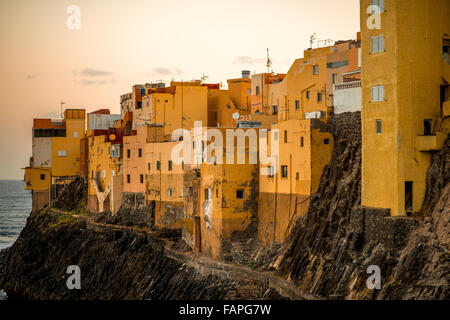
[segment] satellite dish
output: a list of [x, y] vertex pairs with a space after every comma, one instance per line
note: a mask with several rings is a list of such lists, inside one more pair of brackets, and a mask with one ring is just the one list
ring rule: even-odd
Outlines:
[[236, 120], [238, 120], [240, 116], [239, 113], [235, 112], [237, 113], [233, 113], [232, 118]]

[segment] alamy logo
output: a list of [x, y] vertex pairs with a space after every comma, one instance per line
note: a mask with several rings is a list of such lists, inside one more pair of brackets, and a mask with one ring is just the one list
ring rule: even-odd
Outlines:
[[[193, 140], [189, 130], [183, 129], [177, 129], [172, 134], [172, 141], [181, 141], [172, 150], [171, 157], [174, 164], [189, 164], [200, 165], [201, 163], [212, 164], [224, 164], [224, 152], [226, 164], [247, 164], [246, 159], [248, 155], [248, 164], [258, 164], [258, 153], [259, 155], [259, 163], [263, 165], [270, 165], [267, 167], [261, 167], [260, 172], [261, 175], [269, 175], [276, 174], [278, 166], [279, 152], [279, 129], [271, 129], [270, 150], [270, 157], [268, 154], [268, 130], [264, 129], [258, 129], [259, 133], [255, 128], [237, 129], [225, 129], [226, 138], [225, 153], [224, 150], [224, 143], [223, 130], [215, 129], [211, 128], [207, 129], [202, 127], [202, 121], [195, 121], [194, 125]], [[246, 143], [247, 137], [249, 142], [247, 147]]]
[[75, 30], [75, 29], [79, 30], [81, 27], [80, 7], [76, 5], [71, 5], [67, 7], [66, 13], [70, 15], [67, 20], [66, 25], [69, 30]]
[[68, 267], [66, 272], [67, 274], [71, 274], [68, 278], [66, 282], [66, 285], [69, 290], [77, 289], [81, 289], [81, 271], [79, 266], [75, 265], [72, 265]]
[[373, 290], [375, 289], [380, 290], [381, 288], [381, 271], [379, 266], [375, 265], [372, 265], [367, 268], [367, 273], [372, 275], [367, 279], [366, 284], [368, 289]]
[[367, 20], [367, 27], [369, 30], [380, 29], [381, 29], [381, 13], [382, 11], [380, 7], [376, 5], [372, 5], [367, 8], [367, 13], [369, 14], [369, 18]]

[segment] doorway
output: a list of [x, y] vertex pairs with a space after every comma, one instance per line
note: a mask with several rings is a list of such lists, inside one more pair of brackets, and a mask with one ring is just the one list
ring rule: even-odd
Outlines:
[[413, 182], [409, 181], [406, 181], [405, 184], [405, 208], [406, 214], [407, 216], [411, 216], [413, 209]]

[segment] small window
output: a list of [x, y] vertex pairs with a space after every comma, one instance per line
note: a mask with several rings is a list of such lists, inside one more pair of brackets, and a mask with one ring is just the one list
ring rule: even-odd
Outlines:
[[168, 196], [171, 197], [172, 197], [173, 192], [171, 188], [169, 188], [168, 191]]
[[131, 154], [131, 150], [129, 149], [127, 149], [127, 158], [130, 158]]
[[152, 170], [151, 169], [151, 163], [148, 163], [148, 171]]
[[131, 180], [131, 178], [129, 174], [127, 176], [127, 183], [130, 184]]
[[186, 169], [185, 168], [184, 161], [182, 161], [182, 170]]
[[376, 132], [377, 134], [381, 134], [382, 132], [382, 120], [378, 119], [376, 121]]
[[384, 91], [384, 85], [380, 85], [382, 86], [375, 86], [371, 88], [372, 92], [372, 102], [380, 102], [385, 100]]
[[296, 179], [298, 182], [299, 178], [299, 172], [296, 172]]
[[140, 147], [138, 150], [138, 157], [141, 158], [142, 156], [142, 150]]
[[143, 184], [144, 182], [144, 177], [141, 173], [140, 178], [140, 183]]
[[300, 106], [300, 101], [299, 100], [295, 100], [295, 109], [298, 110], [299, 110]]
[[317, 101], [318, 103], [322, 102], [322, 93], [320, 92], [318, 93], [317, 94]]
[[284, 143], [287, 143], [288, 141], [288, 134], [286, 129], [284, 132]]
[[337, 84], [338, 82], [338, 74], [336, 73], [335, 72], [332, 76], [332, 82], [333, 84]]
[[74, 138], [78, 138], [78, 132], [74, 132], [73, 134]]
[[300, 146], [303, 147], [304, 147], [304, 137], [301, 137], [300, 140]]
[[111, 176], [114, 177], [115, 175], [115, 170], [112, 170], [111, 172]]
[[384, 52], [385, 48], [384, 47], [384, 37], [382, 34], [381, 36], [373, 37], [371, 39], [371, 52], [373, 53]]
[[219, 191], [217, 187], [216, 189], [216, 198], [220, 197], [219, 196]]
[[236, 192], [236, 198], [239, 199], [245, 199], [245, 190], [241, 189], [238, 189]]
[[41, 174], [40, 177], [41, 180], [45, 180], [45, 174]]
[[192, 197], [193, 195], [193, 187], [189, 187], [189, 192], [188, 190], [189, 194], [188, 192], [189, 197]]
[[172, 171], [172, 162], [170, 159], [168, 162], [168, 171]]
[[282, 178], [287, 178], [288, 176], [288, 166], [281, 166], [282, 172]]
[[157, 170], [160, 170], [160, 161], [157, 161]]
[[269, 166], [268, 169], [268, 174], [269, 178], [273, 178], [274, 176], [274, 168], [273, 166]]
[[314, 75], [318, 75], [319, 73], [319, 66], [318, 65], [314, 65], [313, 68], [313, 73]]
[[67, 156], [67, 152], [65, 150], [61, 150], [59, 151], [58, 152], [58, 157], [66, 157]]
[[210, 200], [210, 190], [211, 192], [210, 188], [206, 188], [208, 189], [204, 189], [205, 202], [207, 200]]
[[256, 86], [256, 96], [259, 96], [260, 94], [260, 87], [258, 86]]
[[277, 113], [278, 106], [277, 105], [273, 105], [272, 108], [272, 115], [278, 114]]
[[306, 98], [309, 99], [310, 99], [310, 93], [309, 89], [306, 93]]
[[324, 144], [327, 145], [331, 144], [330, 143], [330, 139], [326, 138], [324, 140]]
[[106, 170], [102, 170], [102, 176], [104, 180], [106, 177]]

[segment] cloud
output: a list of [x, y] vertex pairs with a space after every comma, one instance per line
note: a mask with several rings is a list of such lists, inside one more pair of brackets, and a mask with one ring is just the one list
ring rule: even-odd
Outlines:
[[266, 61], [266, 59], [260, 58], [255, 58], [248, 56], [236, 56], [234, 60], [234, 64], [248, 65], [252, 65], [256, 64], [265, 63]]
[[34, 74], [30, 74], [26, 76], [26, 80], [31, 80], [36, 78], [38, 76]]
[[179, 68], [174, 68], [173, 70], [169, 68], [163, 67], [157, 67], [152, 70], [152, 72], [148, 73], [147, 76], [156, 75], [166, 76], [175, 75], [179, 75], [183, 74], [183, 70]]
[[86, 68], [81, 71], [81, 75], [84, 76], [89, 77], [108, 76], [112, 75], [115, 73], [108, 71], [102, 70], [90, 68]]
[[80, 82], [83, 85], [88, 85], [86, 86], [93, 85], [103, 85], [107, 83], [109, 81], [105, 80], [95, 81], [91, 80], [81, 79]]

